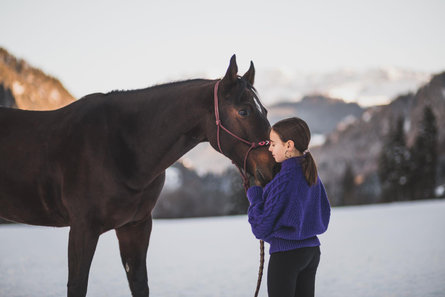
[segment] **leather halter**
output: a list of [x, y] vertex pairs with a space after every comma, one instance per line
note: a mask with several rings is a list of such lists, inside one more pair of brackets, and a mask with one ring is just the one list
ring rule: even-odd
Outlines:
[[214, 98], [215, 114], [217, 130], [217, 143], [219, 151], [223, 154], [221, 146], [220, 137], [220, 129], [222, 129], [232, 136], [236, 139], [250, 146], [246, 153], [244, 159], [244, 165], [243, 170], [236, 164], [235, 164], [232, 159], [232, 163], [236, 165], [243, 179], [243, 184], [246, 191], [247, 191], [249, 184], [249, 180], [247, 176], [247, 159], [250, 151], [256, 148], [269, 145], [269, 141], [268, 140], [257, 142], [251, 142], [240, 137], [233, 133], [222, 125], [220, 118], [219, 109], [218, 88], [220, 81], [219, 79], [214, 86]]

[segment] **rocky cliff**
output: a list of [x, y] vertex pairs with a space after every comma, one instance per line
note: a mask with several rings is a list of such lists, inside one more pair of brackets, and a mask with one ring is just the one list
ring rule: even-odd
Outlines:
[[46, 74], [40, 70], [31, 66], [25, 60], [18, 59], [9, 53], [4, 49], [0, 47], [0, 106], [4, 106], [32, 110], [47, 110], [56, 109], [68, 104], [75, 100], [71, 94], [67, 91], [57, 79]]

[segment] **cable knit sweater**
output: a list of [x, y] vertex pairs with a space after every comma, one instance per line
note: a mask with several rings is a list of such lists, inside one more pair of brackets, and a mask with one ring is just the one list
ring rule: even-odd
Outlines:
[[270, 244], [270, 254], [277, 252], [292, 250], [297, 248], [319, 246], [320, 242], [317, 235], [324, 233], [327, 229], [330, 217], [330, 205], [323, 185], [319, 177], [316, 184], [309, 187], [304, 175], [300, 162], [302, 157], [296, 157], [285, 160], [282, 164], [281, 170], [265, 188], [254, 186], [249, 188], [247, 194], [250, 204], [248, 211], [248, 219], [254, 234], [258, 239], [262, 239]]

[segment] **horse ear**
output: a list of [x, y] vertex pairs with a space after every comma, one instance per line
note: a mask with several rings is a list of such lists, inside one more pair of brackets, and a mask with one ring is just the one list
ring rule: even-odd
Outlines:
[[254, 65], [252, 61], [251, 61], [249, 70], [243, 75], [243, 78], [246, 80], [253, 86], [254, 83], [255, 71]]
[[225, 75], [223, 79], [222, 80], [222, 84], [227, 85], [229, 85], [237, 81], [237, 76], [238, 68], [236, 62], [236, 56], [235, 54], [231, 57], [229, 66]]

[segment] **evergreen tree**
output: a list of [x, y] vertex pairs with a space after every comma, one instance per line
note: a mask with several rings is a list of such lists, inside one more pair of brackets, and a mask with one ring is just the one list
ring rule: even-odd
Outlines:
[[399, 117], [394, 128], [389, 133], [383, 147], [379, 158], [378, 171], [379, 178], [382, 190], [382, 201], [385, 202], [407, 200], [408, 190], [409, 164], [410, 154], [408, 149], [406, 146], [405, 136], [403, 127], [404, 121], [402, 117]]
[[240, 175], [237, 169], [231, 167], [223, 173], [224, 178], [229, 181], [228, 188], [229, 188], [226, 201], [227, 205], [227, 209], [226, 213], [230, 215], [239, 214], [246, 214], [249, 206], [249, 202], [246, 195], [243, 185], [242, 177]]
[[354, 178], [355, 178], [353, 170], [350, 164], [348, 163], [345, 168], [345, 169], [342, 180], [342, 205], [348, 205], [357, 204], [356, 191], [356, 187], [354, 182]]
[[412, 160], [411, 162], [410, 187], [411, 199], [424, 199], [433, 198], [435, 194], [434, 192], [436, 183], [436, 175], [438, 163], [437, 147], [438, 143], [438, 132], [435, 115], [430, 107], [426, 106], [423, 113], [423, 118], [420, 124], [419, 132], [411, 149]]

